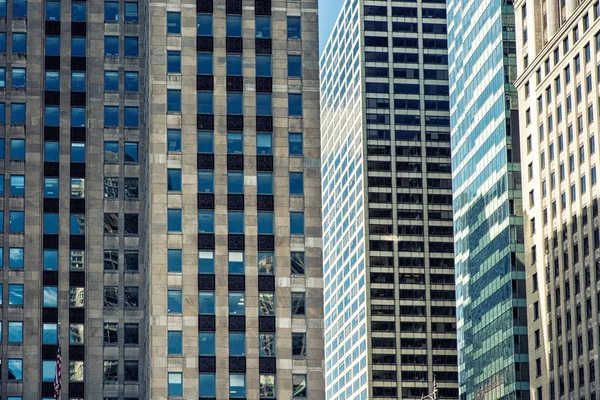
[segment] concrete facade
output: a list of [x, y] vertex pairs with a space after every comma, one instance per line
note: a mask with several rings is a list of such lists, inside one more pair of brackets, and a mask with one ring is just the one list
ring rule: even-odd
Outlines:
[[[33, 400], [53, 398], [54, 361], [60, 337], [63, 398], [117, 400], [191, 398], [299, 398], [324, 399], [322, 267], [317, 0], [247, 0], [50, 2], [9, 0], [5, 14], [0, 3], [0, 103], [5, 111], [0, 127], [3, 180], [3, 249], [1, 325], [1, 398]], [[21, 47], [21, 32], [26, 34], [24, 51]], [[6, 32], [6, 48], [2, 49], [2, 32]], [[19, 68], [27, 68], [25, 84]], [[263, 103], [257, 116], [257, 95]], [[27, 105], [21, 122], [20, 104]], [[233, 111], [240, 97], [242, 110]]]
[[600, 41], [600, 6], [595, 1], [547, 3], [522, 0], [515, 2], [518, 80], [521, 138], [523, 197], [525, 236], [529, 338], [529, 355], [532, 399], [582, 398], [595, 400], [598, 389], [598, 348], [600, 333], [598, 326], [600, 264], [599, 259], [600, 237], [598, 221], [598, 203], [597, 166], [600, 161], [597, 150], [598, 138]]

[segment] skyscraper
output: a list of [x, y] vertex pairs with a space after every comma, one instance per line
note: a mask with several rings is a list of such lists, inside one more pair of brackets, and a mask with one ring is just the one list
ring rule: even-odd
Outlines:
[[535, 400], [562, 397], [596, 399], [599, 338], [598, 319], [600, 296], [597, 283], [600, 278], [598, 208], [597, 166], [600, 160], [597, 153], [599, 103], [598, 98], [600, 34], [600, 5], [593, 1], [563, 1], [555, 3], [544, 1], [540, 4], [523, 0], [515, 2], [517, 48], [519, 77], [516, 83], [519, 94], [522, 160], [521, 164], [524, 198], [525, 240], [528, 306], [530, 378]]
[[420, 2], [401, 4], [395, 1], [346, 0], [321, 57], [321, 95], [324, 253], [326, 387], [328, 399], [417, 399], [431, 390], [435, 374], [442, 399], [458, 399], [451, 194], [449, 117], [445, 2]]
[[463, 400], [484, 398], [505, 399], [529, 399], [525, 281], [519, 139], [517, 94], [513, 84], [516, 74], [516, 59], [513, 3], [496, 0], [449, 0], [448, 5], [448, 25], [452, 160], [456, 277], [460, 396]]
[[250, 398], [323, 399], [322, 295], [319, 140], [317, 1], [222, 0], [174, 1], [65, 1], [11, 0], [0, 3], [0, 135], [2, 215], [2, 355], [1, 398], [13, 400], [52, 399], [59, 326], [62, 355], [62, 399]]

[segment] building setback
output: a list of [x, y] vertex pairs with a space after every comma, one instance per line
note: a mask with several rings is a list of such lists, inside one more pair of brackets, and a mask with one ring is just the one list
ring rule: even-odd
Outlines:
[[324, 399], [319, 108], [317, 0], [228, 0], [68, 1], [10, 0], [0, 3], [0, 215], [2, 219], [0, 257], [1, 398], [12, 400], [53, 399], [54, 366], [59, 340], [62, 353], [62, 398], [119, 400], [185, 398], [227, 399], [232, 398]]
[[599, 338], [598, 319], [600, 296], [597, 283], [600, 278], [598, 204], [597, 166], [600, 160], [596, 149], [598, 137], [599, 93], [600, 5], [593, 1], [536, 2], [515, 1], [518, 78], [516, 84], [519, 95], [522, 164], [521, 168], [524, 194], [525, 241], [527, 280], [530, 373], [533, 399], [575, 398], [596, 399]]
[[325, 304], [325, 328], [326, 388], [328, 399], [418, 399], [432, 389], [435, 374], [441, 399], [458, 399], [451, 183], [446, 24], [445, 2], [414, 2], [346, 0], [321, 57], [321, 111]]
[[517, 94], [513, 84], [516, 77], [516, 60], [514, 14], [512, 3], [498, 0], [448, 0], [448, 25], [452, 166], [456, 268], [457, 317], [460, 394], [461, 400], [482, 399], [529, 399], [529, 372], [527, 344], [527, 310], [525, 290], [525, 266], [523, 248], [523, 231]]

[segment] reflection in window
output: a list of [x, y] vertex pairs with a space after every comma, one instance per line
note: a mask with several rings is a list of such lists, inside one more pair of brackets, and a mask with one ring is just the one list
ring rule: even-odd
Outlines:
[[118, 214], [116, 213], [105, 213], [104, 216], [104, 233], [107, 234], [117, 234], [118, 232]]
[[105, 345], [113, 345], [118, 344], [118, 324], [116, 323], [104, 323], [103, 332], [103, 341]]
[[8, 377], [9, 380], [22, 380], [23, 376], [23, 360], [21, 359], [8, 359], [7, 361]]
[[307, 398], [307, 379], [306, 375], [294, 374], [292, 378], [293, 390], [293, 395], [294, 399], [299, 398]]
[[290, 259], [291, 257], [291, 274], [294, 275], [305, 275], [305, 253], [303, 252], [291, 252]]
[[275, 334], [269, 333], [260, 333], [259, 336], [259, 347], [260, 357], [275, 357], [276, 353], [275, 340]]
[[127, 345], [135, 345], [135, 346], [139, 345], [139, 324], [135, 323], [125, 323], [124, 326], [124, 344]]
[[275, 375], [265, 375], [261, 374], [259, 380], [259, 392], [260, 398], [274, 398], [276, 393], [275, 380]]
[[182, 379], [183, 381], [182, 373], [168, 372], [168, 396], [183, 396], [183, 384]]
[[258, 252], [258, 269], [259, 275], [274, 275], [274, 268], [275, 260], [273, 252]]
[[116, 286], [105, 286], [104, 289], [104, 307], [107, 308], [114, 308], [118, 307], [118, 287]]
[[85, 292], [84, 287], [70, 287], [69, 292], [69, 296], [70, 308], [81, 308], [85, 306]]
[[78, 323], [71, 323], [69, 327], [69, 343], [72, 345], [83, 345], [84, 343], [84, 324]]
[[298, 357], [302, 358], [306, 357], [306, 333], [292, 333], [292, 357]]
[[103, 367], [103, 380], [107, 382], [117, 382], [118, 380], [118, 361], [116, 360], [104, 360]]
[[83, 178], [71, 178], [71, 198], [85, 198], [85, 179]]
[[305, 292], [292, 292], [291, 297], [291, 304], [292, 316], [304, 316], [306, 313], [305, 296]]
[[138, 199], [139, 197], [139, 178], [135, 177], [125, 177], [124, 182], [124, 195], [125, 199]]
[[125, 250], [124, 253], [124, 268], [126, 272], [137, 272], [139, 268], [139, 252], [136, 250]]
[[259, 295], [259, 315], [266, 316], [275, 316], [275, 297], [274, 293], [268, 293], [261, 292]]
[[83, 271], [85, 268], [85, 251], [83, 250], [71, 250], [70, 253], [70, 270], [73, 271]]
[[9, 251], [9, 269], [23, 269], [24, 267], [24, 249], [22, 248], [10, 248]]
[[230, 394], [230, 398], [246, 398], [246, 392], [245, 375], [239, 374], [230, 374], [230, 385], [229, 390]]

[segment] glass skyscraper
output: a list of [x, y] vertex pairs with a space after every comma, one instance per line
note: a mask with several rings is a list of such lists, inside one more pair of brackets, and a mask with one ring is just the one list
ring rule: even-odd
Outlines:
[[521, 187], [517, 95], [513, 83], [516, 78], [516, 60], [513, 3], [497, 0], [448, 0], [448, 26], [452, 163], [455, 248], [460, 399], [529, 399], [527, 328]]
[[421, 1], [415, 2], [346, 0], [321, 58], [321, 127], [322, 146], [325, 322], [326, 393], [328, 399], [419, 399], [431, 389], [435, 374], [441, 399], [458, 399], [452, 211], [446, 23], [445, 1]]

